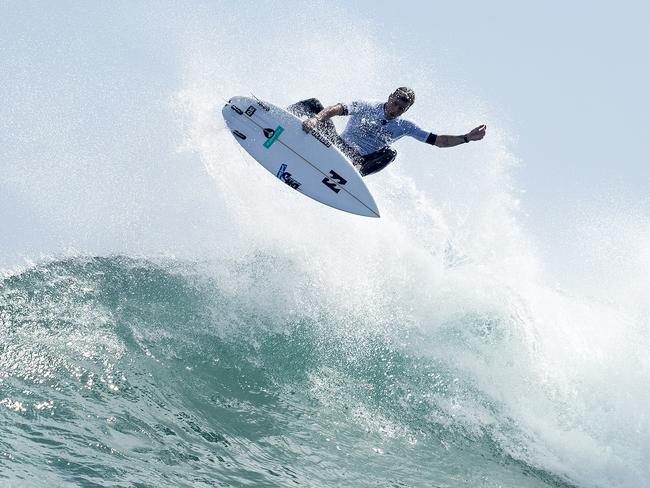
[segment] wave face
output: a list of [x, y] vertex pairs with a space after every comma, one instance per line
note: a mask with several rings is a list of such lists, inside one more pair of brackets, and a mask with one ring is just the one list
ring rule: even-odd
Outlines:
[[[416, 51], [394, 48], [379, 31], [342, 6], [267, 3], [263, 9], [224, 2], [176, 4], [113, 2], [107, 6], [1, 5], [3, 33], [0, 81], [6, 101], [0, 105], [0, 271], [0, 486], [235, 486], [640, 487], [648, 480], [650, 373], [647, 290], [649, 235], [644, 219], [627, 218], [614, 247], [589, 248], [600, 240], [583, 227], [584, 255], [597, 258], [599, 273], [558, 277], [549, 272], [520, 223], [522, 214], [512, 173], [518, 161], [508, 150], [510, 137], [497, 112], [431, 66], [423, 66]], [[400, 140], [398, 161], [367, 182], [382, 212], [381, 220], [362, 219], [316, 204], [280, 184], [240, 150], [218, 115], [225, 97], [252, 92], [281, 105], [316, 95], [326, 103], [361, 97], [383, 97], [398, 85], [410, 85], [420, 95], [410, 114], [423, 125], [450, 131], [489, 120], [490, 135], [481, 143], [443, 151]], [[586, 281], [599, 298], [558, 290], [555, 281]], [[615, 214], [606, 226], [623, 224]]]
[[[251, 305], [252, 295], [271, 295], [264, 290], [280, 269], [291, 268], [292, 263], [260, 255], [229, 265], [228, 273], [236, 272], [249, 294], [225, 287], [219, 272], [208, 279], [193, 266], [116, 257], [70, 259], [42, 265], [2, 281], [2, 327], [4, 339], [0, 359], [4, 418], [1, 465], [4, 481], [18, 485], [24, 480], [46, 480], [50, 485], [173, 486], [255, 485], [260, 486], [425, 486], [435, 476], [437, 486], [477, 485], [494, 486], [568, 486], [553, 475], [513, 457], [505, 450], [517, 449], [517, 427], [493, 398], [489, 398], [454, 364], [415, 353], [426, 340], [396, 316], [378, 328], [376, 317], [343, 315], [319, 302], [319, 294], [307, 290], [300, 299], [278, 296], [271, 308]], [[435, 339], [450, 345], [504, 341], [502, 317], [461, 316]], [[293, 271], [298, 288], [309, 288], [308, 277]]]
[[[618, 423], [618, 409], [629, 408], [634, 398], [612, 398], [612, 389], [603, 391], [597, 359], [609, 351], [583, 351], [568, 360], [574, 368], [554, 364], [545, 346], [549, 339], [537, 336], [523, 305], [513, 300], [518, 294], [506, 289], [490, 297], [469, 296], [460, 286], [425, 312], [405, 305], [407, 288], [391, 290], [390, 305], [347, 307], [323, 293], [313, 276], [290, 259], [259, 253], [228, 262], [198, 264], [119, 257], [79, 257], [43, 264], [4, 279], [0, 287], [0, 324], [3, 334], [0, 362], [3, 424], [1, 474], [7, 486], [39, 485], [182, 486], [291, 486], [426, 486], [434, 480], [437, 486], [577, 486], [594, 472], [599, 478], [582, 482], [587, 486], [613, 486], [602, 478], [616, 472], [621, 486], [632, 486], [638, 473], [615, 469], [627, 464], [621, 453], [639, 436]], [[638, 373], [629, 371], [617, 381], [629, 384]]]

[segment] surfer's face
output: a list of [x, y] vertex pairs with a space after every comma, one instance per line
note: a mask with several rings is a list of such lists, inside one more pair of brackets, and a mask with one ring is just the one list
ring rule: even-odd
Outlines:
[[395, 118], [400, 116], [404, 113], [410, 108], [411, 104], [409, 100], [405, 98], [397, 96], [393, 94], [389, 96], [388, 100], [385, 105], [385, 113], [388, 118]]

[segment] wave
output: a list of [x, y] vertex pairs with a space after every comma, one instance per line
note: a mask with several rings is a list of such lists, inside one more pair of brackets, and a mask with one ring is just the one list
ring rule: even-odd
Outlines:
[[[338, 310], [320, 301], [320, 293], [306, 288], [302, 297], [278, 296], [275, 305], [254, 298], [292, 264], [274, 256], [254, 255], [236, 262], [198, 265], [175, 260], [155, 262], [119, 256], [101, 258], [81, 257], [47, 263], [5, 278], [0, 286], [3, 341], [0, 365], [5, 423], [3, 440], [5, 480], [17, 481], [20, 472], [53, 482], [208, 486], [216, 479], [239, 486], [247, 483], [375, 486], [391, 479], [397, 487], [425, 484], [434, 478], [440, 486], [480, 482], [524, 486], [570, 486], [580, 472], [560, 456], [580, 455], [605, 432], [589, 426], [605, 413], [579, 411], [580, 394], [561, 398], [562, 389], [549, 378], [534, 378], [534, 356], [524, 361], [521, 349], [533, 340], [521, 333], [524, 317], [487, 311], [470, 304], [433, 328], [413, 321], [398, 310], [378, 321], [369, 309], [361, 313]], [[247, 296], [233, 288], [233, 279], [250, 286]], [[565, 436], [555, 446], [548, 432]], [[607, 456], [616, 456], [614, 436]], [[286, 276], [308, 279], [294, 270]]]

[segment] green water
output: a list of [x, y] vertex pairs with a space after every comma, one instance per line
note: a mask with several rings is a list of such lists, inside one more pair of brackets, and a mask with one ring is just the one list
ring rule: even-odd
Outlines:
[[[188, 264], [111, 257], [107, 258], [78, 258], [45, 264], [5, 278], [0, 288], [1, 347], [0, 352], [1, 441], [0, 474], [3, 486], [377, 486], [495, 487], [510, 486], [571, 486], [553, 474], [514, 458], [502, 449], [503, 437], [518, 427], [455, 370], [444, 363], [419, 356], [412, 345], [422, 340], [395, 327], [376, 329], [349, 316], [350, 322], [333, 322], [337, 317], [325, 310], [287, 312], [247, 308], [248, 300], [223, 292], [219, 280]], [[478, 426], [449, 412], [450, 402], [462, 407], [463, 403], [480, 406], [492, 419]], [[250, 262], [234, 266], [242, 273], [252, 273], [256, 266]]]

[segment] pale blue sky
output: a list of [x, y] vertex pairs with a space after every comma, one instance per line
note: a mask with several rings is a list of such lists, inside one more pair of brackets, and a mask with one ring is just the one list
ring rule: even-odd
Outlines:
[[[399, 67], [433, 73], [430, 88], [417, 86], [419, 107], [430, 107], [442, 92], [482, 102], [477, 112], [490, 114], [496, 126], [514, 137], [507, 148], [522, 164], [513, 174], [523, 209], [522, 222], [541, 249], [556, 262], [569, 261], [581, 253], [580, 238], [595, 240], [619, 232], [616, 226], [627, 213], [639, 216], [648, 234], [650, 207], [650, 168], [646, 129], [650, 117], [648, 56], [650, 15], [647, 3], [626, 1], [614, 3], [574, 2], [383, 2], [360, 0], [348, 2], [219, 2], [157, 3], [18, 2], [0, 4], [0, 46], [1, 144], [0, 219], [3, 225], [0, 246], [26, 255], [54, 247], [89, 246], [96, 237], [95, 224], [111, 225], [109, 234], [129, 228], [134, 242], [146, 240], [135, 230], [150, 226], [145, 235], [156, 249], [168, 231], [155, 219], [180, 227], [199, 206], [206, 221], [212, 221], [214, 191], [196, 159], [177, 152], [179, 115], [172, 110], [170, 100], [193, 83], [207, 83], [214, 96], [203, 103], [208, 108], [244, 87], [281, 104], [305, 95], [323, 97], [324, 101], [360, 96], [376, 97], [400, 81], [393, 70], [381, 78], [382, 64], [404, 52]], [[463, 158], [482, 162], [479, 146], [440, 152], [399, 142], [404, 171], [419, 176], [408, 155], [430, 154], [438, 177], [449, 177], [451, 164]], [[458, 105], [464, 119], [488, 122], [472, 115], [473, 103], [459, 99], [446, 104], [445, 118]], [[370, 71], [372, 80], [355, 85], [332, 69]], [[598, 233], [576, 237], [575, 230], [585, 218], [598, 220], [604, 214]], [[178, 192], [162, 206], [154, 188]], [[190, 246], [207, 239], [197, 230], [196, 235], [183, 231]], [[454, 173], [457, 185], [467, 184], [469, 175]], [[261, 41], [270, 35], [273, 52]], [[182, 187], [177, 171], [193, 190]], [[346, 34], [353, 49], [345, 52]], [[420, 75], [405, 79], [428, 80]]]
[[350, 10], [374, 25], [391, 47], [405, 50], [411, 58], [421, 58], [423, 66], [432, 67], [443, 80], [460, 85], [458, 90], [487, 103], [498, 118], [498, 125], [514, 136], [507, 149], [522, 163], [513, 173], [523, 212], [519, 221], [535, 245], [549, 274], [561, 285], [598, 295], [601, 289], [620, 288], [641, 278], [649, 270], [646, 250], [650, 240], [650, 152], [646, 130], [650, 124], [650, 65], [647, 50], [650, 45], [650, 3], [639, 1], [604, 2], [572, 1], [516, 2], [512, 1], [466, 2], [410, 2], [398, 8], [396, 3], [362, 0], [349, 3]]
[[548, 211], [566, 212], [571, 201], [601, 200], [605, 194], [615, 194], [650, 211], [650, 160], [646, 132], [650, 118], [650, 73], [648, 59], [650, 9], [647, 2], [507, 2], [409, 2], [408, 7], [396, 8], [395, 3], [360, 1], [349, 4], [362, 16], [371, 20], [395, 46], [418, 53], [424, 63], [445, 71], [445, 76], [463, 83], [468, 90], [502, 112], [509, 129], [515, 137], [513, 151], [523, 164], [517, 174], [518, 182], [527, 192], [523, 199], [527, 209], [542, 220]]

